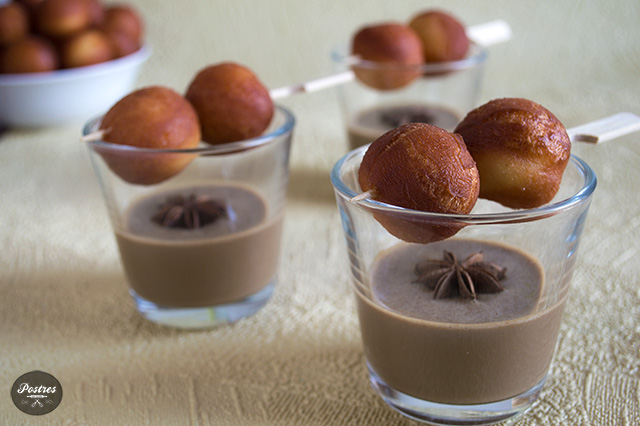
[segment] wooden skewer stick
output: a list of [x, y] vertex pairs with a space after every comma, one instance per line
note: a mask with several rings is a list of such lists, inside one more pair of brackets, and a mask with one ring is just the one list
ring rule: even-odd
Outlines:
[[100, 130], [93, 132], [83, 136], [80, 138], [81, 142], [88, 142], [100, 140], [104, 137], [105, 131], [106, 130]]
[[327, 76], [301, 83], [270, 90], [270, 95], [273, 100], [284, 98], [297, 93], [308, 93], [335, 86], [349, 82], [355, 79], [355, 74], [350, 69], [341, 73]]
[[[640, 130], [640, 116], [629, 112], [622, 112], [605, 118], [566, 130], [572, 142], [585, 142], [594, 144], [611, 140]], [[366, 191], [351, 198], [350, 202], [356, 203], [360, 201], [371, 199], [375, 195], [370, 191]]]
[[362, 200], [369, 199], [373, 198], [373, 191], [370, 190], [357, 195], [351, 198], [349, 201], [355, 203]]
[[482, 46], [486, 47], [508, 41], [511, 37], [512, 33], [509, 24], [503, 20], [496, 20], [472, 26], [466, 28], [467, 37], [475, 43]]
[[567, 130], [572, 142], [577, 142], [598, 143], [608, 141], [633, 132], [640, 130], [640, 116], [634, 114], [629, 112], [622, 112], [593, 122], [584, 124]]
[[[270, 95], [273, 100], [284, 98], [297, 93], [308, 93], [335, 86], [349, 82], [355, 79], [355, 75], [351, 69], [343, 72], [323, 77], [298, 84], [278, 88], [270, 90]], [[511, 30], [507, 22], [503, 20], [497, 20], [478, 25], [469, 27], [466, 30], [468, 37], [477, 44], [484, 46], [488, 46], [507, 41], [511, 36]], [[347, 57], [346, 60], [354, 64], [358, 62], [359, 58], [355, 56], [351, 57]]]

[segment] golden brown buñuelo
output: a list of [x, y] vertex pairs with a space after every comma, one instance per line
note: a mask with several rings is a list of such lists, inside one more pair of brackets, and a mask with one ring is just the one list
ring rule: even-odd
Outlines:
[[563, 174], [570, 157], [571, 142], [564, 126], [549, 110], [530, 100], [518, 98], [504, 98], [491, 101], [469, 112], [454, 131], [462, 136], [467, 147], [476, 162], [480, 176], [480, 197], [498, 202], [510, 208], [534, 208], [550, 202], [558, 191]]
[[420, 67], [424, 62], [422, 44], [417, 34], [412, 29], [405, 25], [392, 22], [388, 22], [364, 27], [357, 31], [352, 40], [351, 53], [366, 62], [354, 65], [352, 68], [359, 81], [378, 90], [389, 90], [398, 89], [408, 85], [421, 75]]
[[[363, 159], [358, 173], [359, 183], [363, 191], [370, 191], [373, 199], [399, 207], [427, 212], [465, 214], [469, 213], [477, 201], [480, 185], [478, 170], [461, 137], [435, 126], [424, 123], [410, 123], [387, 132], [371, 144]], [[445, 220], [427, 219], [401, 212], [374, 210], [374, 217], [393, 235], [408, 242], [427, 243], [447, 238], [458, 232], [464, 225]]]
[[[120, 100], [106, 113], [101, 122], [100, 127], [104, 132], [103, 140], [114, 144], [127, 145], [140, 148], [171, 149], [182, 149], [195, 148], [201, 140], [199, 121], [193, 108], [185, 98], [170, 88], [159, 86], [151, 86], [134, 91]], [[103, 148], [96, 148], [112, 171], [126, 181], [134, 184], [149, 185], [161, 182], [177, 174], [193, 160], [193, 154], [161, 152], [157, 153]]]

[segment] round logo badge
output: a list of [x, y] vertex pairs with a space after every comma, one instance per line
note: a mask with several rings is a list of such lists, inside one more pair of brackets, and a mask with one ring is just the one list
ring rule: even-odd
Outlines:
[[55, 409], [60, 403], [62, 398], [62, 388], [58, 380], [53, 376], [45, 372], [39, 371], [32, 371], [21, 376], [15, 381], [11, 389], [11, 396], [14, 403], [18, 409], [27, 414], [32, 415], [41, 415], [49, 413]]

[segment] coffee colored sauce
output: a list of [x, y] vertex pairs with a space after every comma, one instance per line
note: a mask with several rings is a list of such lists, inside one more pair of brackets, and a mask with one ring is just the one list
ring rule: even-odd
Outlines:
[[[552, 358], [560, 325], [565, 298], [553, 306], [542, 309], [538, 305], [545, 290], [542, 266], [531, 256], [517, 249], [500, 244], [474, 240], [451, 239], [428, 245], [400, 244], [379, 255], [371, 268], [370, 295], [357, 291], [358, 310], [367, 361], [374, 372], [391, 387], [412, 396], [434, 402], [454, 404], [475, 404], [499, 401], [518, 395], [530, 389], [544, 378]], [[433, 291], [415, 282], [415, 265], [426, 258], [440, 258], [444, 249], [451, 251], [461, 260], [473, 252], [483, 251], [485, 259], [507, 267], [507, 278], [501, 282], [506, 289], [502, 293], [479, 295], [476, 301], [455, 299], [433, 299]]]
[[[124, 268], [131, 287], [141, 297], [160, 305], [172, 307], [199, 307], [216, 305], [236, 301], [255, 293], [268, 284], [276, 276], [282, 221], [282, 215], [268, 218], [268, 208], [264, 198], [251, 189], [242, 186], [223, 185], [195, 187], [155, 194], [136, 201], [128, 210], [123, 228], [115, 231]], [[187, 197], [192, 192], [209, 195], [226, 206], [227, 216], [196, 230], [163, 227], [150, 220], [167, 197], [177, 192]]]

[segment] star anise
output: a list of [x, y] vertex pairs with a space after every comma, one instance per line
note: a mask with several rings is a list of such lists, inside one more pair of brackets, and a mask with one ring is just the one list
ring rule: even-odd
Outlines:
[[226, 216], [226, 211], [225, 206], [206, 195], [197, 195], [193, 193], [188, 196], [176, 195], [167, 198], [164, 204], [160, 205], [158, 211], [152, 218], [153, 221], [164, 227], [177, 228], [193, 229], [205, 226], [217, 220], [222, 217]]
[[417, 282], [422, 283], [434, 291], [434, 298], [438, 299], [458, 296], [463, 298], [476, 300], [476, 293], [496, 293], [505, 290], [499, 281], [506, 277], [506, 269], [494, 263], [483, 261], [483, 252], [473, 253], [460, 263], [455, 255], [449, 251], [445, 251], [441, 260], [429, 259], [416, 265]]
[[415, 122], [432, 123], [435, 117], [431, 114], [430, 114], [422, 108], [409, 106], [404, 108], [385, 111], [381, 113], [381, 119], [384, 123], [394, 127], [398, 127], [404, 124]]

